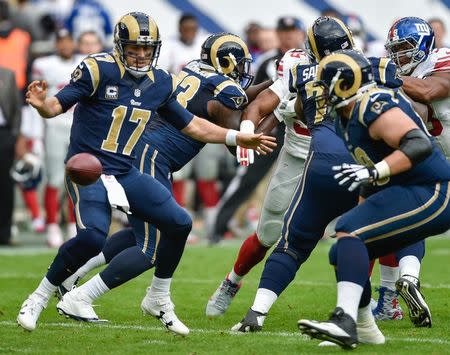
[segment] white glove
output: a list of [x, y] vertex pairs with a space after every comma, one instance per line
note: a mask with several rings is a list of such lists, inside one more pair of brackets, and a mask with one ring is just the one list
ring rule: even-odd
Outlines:
[[[252, 149], [243, 148], [239, 146], [237, 146], [236, 151], [236, 157], [239, 164], [243, 166], [249, 166], [249, 165], [254, 163], [254, 150]], [[249, 120], [243, 120], [240, 125], [240, 132], [247, 133], [254, 133], [255, 127], [253, 122]]]
[[349, 164], [345, 163], [341, 165], [332, 167], [333, 171], [339, 172], [333, 176], [338, 181], [340, 186], [348, 186], [348, 191], [353, 191], [361, 185], [364, 184], [371, 184], [380, 179], [390, 176], [390, 169], [387, 163], [383, 160], [373, 167], [369, 168], [363, 165], [353, 164]]
[[42, 163], [41, 159], [37, 156], [34, 154], [30, 153], [26, 153], [21, 160], [31, 169], [31, 174], [33, 178], [37, 177], [39, 173]]

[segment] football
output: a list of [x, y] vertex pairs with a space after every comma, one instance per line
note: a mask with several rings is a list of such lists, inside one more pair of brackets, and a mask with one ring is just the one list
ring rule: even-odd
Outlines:
[[66, 164], [66, 173], [73, 182], [79, 185], [86, 186], [94, 183], [99, 178], [102, 173], [102, 165], [98, 158], [91, 154], [87, 153], [78, 153], [69, 159]]

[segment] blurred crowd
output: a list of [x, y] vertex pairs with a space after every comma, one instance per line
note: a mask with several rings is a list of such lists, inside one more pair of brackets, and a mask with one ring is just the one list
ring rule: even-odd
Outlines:
[[[111, 49], [114, 21], [103, 6], [95, 0], [20, 0], [12, 1], [0, 0], [0, 195], [2, 199], [0, 206], [0, 245], [12, 244], [12, 232], [15, 224], [44, 235], [49, 247], [57, 247], [66, 239], [75, 235], [75, 218], [64, 188], [64, 160], [69, 140], [71, 120], [71, 111], [62, 117], [44, 122], [34, 110], [24, 104], [24, 94], [29, 81], [41, 79], [47, 80], [51, 96], [69, 82], [71, 73], [84, 56]], [[246, 167], [237, 166], [235, 160], [222, 145], [207, 145], [193, 161], [173, 176], [173, 188], [176, 200], [200, 220], [200, 227], [195, 228], [189, 240], [194, 244], [201, 235], [214, 243], [225, 237], [247, 234], [246, 227], [254, 230], [270, 170], [276, 159], [283, 142], [284, 128], [281, 122], [274, 132], [278, 141], [278, 149], [271, 155], [257, 158], [254, 166]], [[261, 26], [257, 21], [249, 23], [243, 31], [243, 38], [247, 43], [253, 58], [254, 85], [277, 76], [277, 61], [291, 48], [303, 48], [306, 35], [306, 26], [299, 17], [283, 16], [270, 28]], [[194, 15], [186, 13], [179, 18], [177, 35], [164, 40], [158, 65], [177, 75], [188, 61], [199, 58], [201, 45], [208, 35], [199, 28], [199, 22]], [[370, 38], [360, 17], [352, 14], [341, 14], [332, 9], [326, 9], [321, 14], [340, 18], [352, 31], [357, 46], [369, 56], [385, 56], [384, 42]], [[435, 18], [428, 20], [435, 31], [436, 47], [443, 47], [446, 29], [442, 20]], [[13, 208], [21, 199], [23, 208]], [[21, 198], [14, 198], [15, 190]], [[116, 218], [123, 221], [123, 215]]]

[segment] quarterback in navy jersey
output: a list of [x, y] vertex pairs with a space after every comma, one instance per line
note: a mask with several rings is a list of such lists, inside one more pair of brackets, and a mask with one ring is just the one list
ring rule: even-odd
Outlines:
[[[248, 75], [251, 59], [246, 45], [239, 36], [227, 33], [219, 33], [211, 36], [203, 43], [201, 53], [202, 60], [195, 60], [188, 64], [178, 76], [178, 84], [174, 95], [179, 103], [190, 111], [221, 126], [230, 128], [239, 126], [242, 110], [248, 99], [245, 91], [251, 82], [252, 77]], [[190, 137], [168, 124], [165, 116], [159, 115], [157, 119], [150, 123], [136, 149], [137, 158], [134, 162], [135, 167], [157, 179], [171, 192], [171, 174], [187, 164], [203, 147], [205, 143]], [[159, 239], [159, 232], [154, 225], [142, 221], [141, 229], [147, 230], [150, 237], [160, 241], [152, 257], [156, 262], [155, 274], [151, 287], [141, 306], [145, 313], [157, 316], [168, 329], [178, 334], [186, 334], [187, 328], [176, 318], [174, 313], [166, 309], [163, 316], [153, 311], [152, 304], [157, 301], [166, 304], [171, 304], [169, 293], [170, 281], [182, 255], [186, 239], [180, 236], [173, 238], [164, 232]], [[96, 266], [109, 262], [118, 254], [126, 255], [125, 249], [134, 247], [136, 243], [132, 229], [125, 229], [108, 238], [102, 252], [91, 260], [62, 284], [62, 293], [71, 289], [75, 281]], [[134, 263], [127, 266], [127, 270], [121, 273], [120, 278], [126, 281], [150, 268], [153, 263]], [[253, 91], [260, 90], [269, 84], [249, 88], [250, 95], [254, 96]], [[228, 59], [231, 52], [237, 64], [231, 66]], [[216, 48], [218, 61], [212, 60], [213, 48]], [[165, 292], [161, 291], [161, 284], [164, 284]], [[115, 264], [120, 256], [114, 259]]]
[[362, 54], [355, 51], [347, 50], [335, 53], [323, 59], [319, 64], [316, 84], [324, 90], [321, 99], [328, 108], [335, 108], [339, 116], [336, 121], [339, 133], [357, 164], [343, 164], [334, 167], [335, 177], [340, 186], [346, 186], [352, 191], [364, 184], [373, 186], [376, 192], [341, 217], [335, 226], [337, 241], [332, 263], [336, 266], [338, 296], [336, 308], [328, 321], [322, 322], [299, 320], [299, 329], [313, 337], [331, 341], [345, 348], [355, 348], [358, 343], [358, 338], [356, 322], [360, 320], [362, 309], [358, 307], [362, 298], [370, 296], [370, 281], [368, 277], [369, 258], [375, 258], [397, 250], [433, 235], [441, 234], [450, 228], [450, 166], [407, 99], [401, 93], [377, 86], [374, 80], [370, 63]]
[[[17, 319], [19, 324], [27, 330], [34, 330], [39, 316], [56, 287], [88, 260], [100, 252], [104, 244], [110, 225], [112, 204], [130, 212], [129, 220], [135, 231], [136, 247], [128, 256], [139, 257], [142, 263], [152, 263], [156, 247], [156, 237], [149, 235], [141, 221], [153, 223], [159, 230], [174, 238], [178, 236], [186, 238], [191, 228], [191, 219], [184, 209], [177, 205], [170, 192], [159, 182], [147, 174], [143, 174], [133, 165], [134, 149], [147, 125], [156, 112], [166, 117], [173, 126], [198, 140], [215, 143], [239, 144], [259, 151], [264, 154], [274, 145], [271, 138], [259, 135], [245, 134], [219, 127], [190, 113], [178, 102], [173, 94], [176, 87], [176, 79], [168, 73], [155, 67], [161, 44], [158, 27], [152, 18], [144, 13], [134, 12], [123, 16], [116, 25], [114, 38], [115, 44], [114, 53], [94, 55], [85, 59], [74, 72], [70, 83], [55, 96], [46, 98], [46, 82], [33, 82], [28, 86], [27, 102], [36, 108], [43, 118], [51, 118], [63, 112], [76, 103], [69, 147], [68, 158], [80, 152], [88, 152], [98, 157], [103, 167], [102, 179], [88, 186], [82, 187], [66, 179], [68, 191], [74, 203], [77, 222], [77, 236], [63, 244], [40, 285], [24, 302]], [[88, 321], [99, 320], [91, 305], [93, 298], [79, 293], [59, 302], [58, 308], [61, 313]], [[97, 296], [122, 283], [121, 279], [114, 278], [114, 268], [121, 269], [125, 266], [111, 263], [110, 268], [93, 279], [91, 288]]]

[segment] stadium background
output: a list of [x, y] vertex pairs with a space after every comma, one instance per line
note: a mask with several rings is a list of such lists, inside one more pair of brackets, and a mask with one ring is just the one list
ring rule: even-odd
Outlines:
[[[26, 352], [37, 353], [153, 353], [269, 353], [319, 353], [339, 352], [338, 349], [318, 349], [317, 344], [297, 335], [296, 322], [300, 317], [320, 318], [326, 314], [335, 299], [334, 276], [327, 264], [327, 254], [330, 242], [321, 243], [297, 276], [297, 280], [278, 301], [265, 325], [265, 332], [245, 338], [231, 335], [226, 331], [244, 315], [252, 301], [262, 267], [262, 263], [248, 275], [243, 288], [226, 317], [212, 321], [203, 316], [206, 301], [234, 260], [240, 241], [228, 243], [219, 248], [210, 248], [202, 245], [188, 249], [174, 279], [173, 298], [180, 316], [193, 331], [187, 339], [175, 338], [165, 332], [157, 320], [141, 317], [139, 304], [152, 274], [147, 273], [106, 296], [99, 303], [98, 313], [111, 320], [109, 324], [102, 327], [63, 321], [55, 311], [54, 299], [45, 312], [35, 333], [29, 334], [17, 329], [15, 319], [21, 301], [39, 281], [45, 269], [54, 256], [55, 250], [46, 249], [44, 239], [31, 234], [24, 237], [26, 230], [21, 228], [19, 239], [22, 247], [0, 247], [0, 353]], [[101, 0], [111, 17], [113, 23], [125, 12], [140, 10], [151, 14], [157, 22], [164, 40], [176, 35], [178, 19], [184, 11], [196, 15], [203, 30], [207, 32], [226, 30], [242, 35], [248, 23], [255, 21], [266, 27], [274, 28], [278, 17], [287, 15], [296, 16], [307, 26], [326, 8], [335, 8], [344, 14], [351, 13], [361, 16], [372, 38], [384, 40], [387, 30], [396, 18], [405, 16], [438, 17], [450, 28], [450, 0], [332, 0], [328, 1], [310, 0], [279, 0], [275, 2], [252, 0], [189, 0], [114, 1]], [[408, 320], [400, 322], [385, 322], [380, 326], [390, 340], [384, 347], [360, 347], [360, 351], [366, 353], [447, 353], [450, 342], [450, 316], [448, 310], [448, 298], [450, 286], [450, 275], [444, 272], [450, 252], [448, 237], [438, 237], [428, 242], [427, 253], [423, 267], [422, 284], [433, 312], [435, 325], [432, 330], [413, 328]], [[444, 42], [450, 44], [450, 32]], [[20, 194], [16, 195], [20, 209]], [[380, 280], [376, 272], [373, 280]]]

